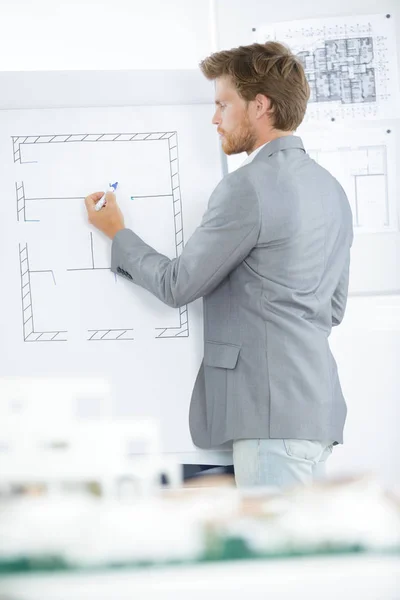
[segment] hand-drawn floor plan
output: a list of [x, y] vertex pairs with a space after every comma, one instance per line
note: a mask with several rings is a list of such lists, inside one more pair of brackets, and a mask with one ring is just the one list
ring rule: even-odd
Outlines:
[[[60, 312], [60, 326], [49, 325], [50, 316], [55, 314], [54, 306], [63, 303], [63, 298], [81, 294], [82, 302], [93, 292], [102, 295], [101, 311], [95, 312], [96, 298], [92, 299], [86, 312], [88, 319], [82, 318], [86, 341], [110, 341], [135, 340], [135, 315], [133, 293], [122, 311], [119, 296], [130, 292], [114, 291], [119, 279], [110, 272], [110, 244], [97, 232], [90, 231], [84, 217], [83, 199], [85, 194], [96, 190], [84, 190], [83, 181], [98, 172], [104, 173], [104, 179], [113, 170], [124, 182], [125, 208], [147, 241], [159, 241], [158, 249], [172, 258], [180, 255], [184, 243], [181, 193], [180, 188], [177, 131], [161, 132], [101, 134], [17, 136], [12, 138], [14, 162], [18, 167], [18, 179], [15, 183], [16, 220], [29, 230], [29, 241], [20, 239], [19, 248], [23, 337], [25, 342], [44, 342], [69, 341], [67, 305]], [[188, 310], [186, 306], [176, 309], [164, 308], [163, 317], [157, 316], [150, 306], [147, 318], [156, 338], [176, 338], [189, 336]], [[57, 243], [64, 244], [65, 264], [60, 264], [47, 247], [45, 252], [40, 252], [40, 224], [53, 231]], [[148, 300], [142, 298], [140, 308], [140, 321], [146, 321], [146, 307]], [[133, 313], [129, 323], [121, 323], [121, 314], [125, 315]], [[120, 152], [114, 157], [113, 148], [124, 146], [123, 161]], [[149, 163], [154, 176], [149, 178]], [[167, 322], [159, 322], [164, 317]]]

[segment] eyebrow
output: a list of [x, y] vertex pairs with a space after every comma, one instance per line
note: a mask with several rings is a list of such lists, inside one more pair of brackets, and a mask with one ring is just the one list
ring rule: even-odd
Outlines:
[[223, 104], [223, 102], [219, 100], [217, 100], [216, 99], [215, 104], [219, 106]]

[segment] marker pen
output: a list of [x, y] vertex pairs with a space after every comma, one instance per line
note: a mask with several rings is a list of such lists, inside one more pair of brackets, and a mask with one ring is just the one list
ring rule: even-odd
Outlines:
[[107, 190], [102, 197], [95, 205], [95, 210], [98, 211], [105, 205], [106, 199], [106, 193], [109, 192], [115, 193], [116, 190], [118, 186], [118, 182], [114, 182], [116, 183], [110, 184]]

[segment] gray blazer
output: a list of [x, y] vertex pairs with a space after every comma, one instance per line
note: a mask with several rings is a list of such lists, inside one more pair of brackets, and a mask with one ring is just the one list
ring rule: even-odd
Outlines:
[[180, 257], [172, 260], [160, 254], [129, 229], [122, 230], [114, 238], [112, 248], [112, 269], [145, 288], [171, 307], [182, 306], [200, 297], [204, 298], [204, 359], [197, 377], [192, 396], [189, 422], [193, 441], [199, 447], [210, 448], [231, 440], [246, 438], [292, 438], [342, 442], [346, 411], [336, 366], [328, 341], [332, 326], [340, 324], [344, 314], [348, 288], [350, 249], [353, 236], [351, 211], [346, 195], [337, 180], [307, 155], [299, 137], [286, 136], [268, 143], [251, 162], [223, 178], [212, 194], [200, 225], [186, 244]]

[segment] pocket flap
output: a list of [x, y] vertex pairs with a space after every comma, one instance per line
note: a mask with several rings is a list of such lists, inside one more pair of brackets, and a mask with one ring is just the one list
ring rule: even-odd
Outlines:
[[230, 369], [234, 369], [237, 363], [241, 347], [236, 345], [205, 341], [204, 365], [207, 366]]

